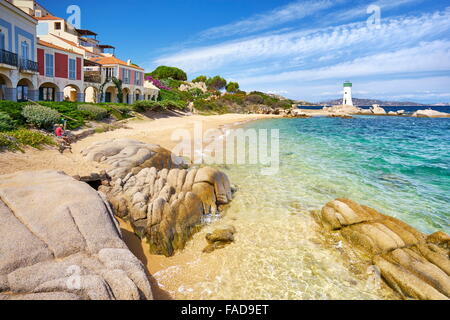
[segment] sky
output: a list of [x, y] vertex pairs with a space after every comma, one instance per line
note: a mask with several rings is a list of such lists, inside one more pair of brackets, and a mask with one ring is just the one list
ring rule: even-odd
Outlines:
[[81, 8], [81, 27], [97, 32], [101, 43], [115, 45], [117, 57], [125, 60], [130, 59], [150, 72], [159, 65], [179, 67], [186, 71], [190, 80], [199, 75], [220, 75], [231, 81], [238, 81], [242, 90], [249, 91], [255, 90], [278, 94], [294, 99], [317, 102], [341, 98], [343, 81], [352, 80], [354, 97], [398, 101], [410, 101], [426, 103], [450, 102], [450, 0], [377, 0], [373, 1], [347, 0], [184, 0], [161, 1], [145, 0], [95, 0], [42, 0], [38, 1], [56, 16], [68, 18], [67, 7], [74, 4]]

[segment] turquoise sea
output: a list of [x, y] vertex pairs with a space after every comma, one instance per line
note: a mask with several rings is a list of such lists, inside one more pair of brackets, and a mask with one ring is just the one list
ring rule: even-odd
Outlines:
[[338, 197], [345, 197], [375, 208], [384, 213], [400, 218], [424, 232], [430, 233], [440, 230], [450, 233], [450, 119], [437, 119], [359, 116], [353, 119], [327, 118], [323, 117], [304, 119], [272, 119], [248, 123], [245, 128], [278, 128], [280, 132], [280, 154], [281, 164], [278, 176], [273, 176], [273, 180], [280, 180], [289, 185], [296, 184], [295, 190], [300, 193], [291, 196], [307, 207], [318, 208], [328, 201]]
[[[329, 201], [339, 197], [349, 198], [401, 219], [428, 234], [440, 230], [450, 233], [450, 119], [434, 119], [360, 116], [353, 119], [328, 118], [292, 119], [272, 119], [256, 121], [240, 125], [245, 129], [280, 129], [280, 169], [275, 175], [261, 175], [262, 165], [219, 165], [238, 189], [232, 202], [222, 218], [204, 227], [173, 260], [173, 265], [153, 275], [161, 286], [177, 299], [394, 299], [389, 290], [373, 286], [369, 275], [354, 273], [347, 263], [356, 263], [347, 259], [338, 248], [347, 245], [331, 238], [331, 246], [324, 246], [310, 211], [320, 209]], [[234, 243], [211, 254], [203, 254], [206, 233], [226, 225], [233, 225], [237, 230]]]

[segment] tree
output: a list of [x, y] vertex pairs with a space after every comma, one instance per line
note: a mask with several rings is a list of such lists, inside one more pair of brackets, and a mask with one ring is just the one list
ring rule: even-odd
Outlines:
[[231, 93], [235, 93], [239, 91], [239, 84], [236, 82], [229, 82], [226, 86], [226, 91]]
[[202, 82], [206, 83], [208, 79], [206, 76], [202, 75], [199, 76], [192, 80], [192, 82], [196, 83], [198, 82]]
[[163, 66], [159, 66], [152, 72], [149, 75], [156, 79], [161, 79], [159, 80], [171, 78], [175, 80], [186, 81], [187, 77], [186, 73], [182, 70], [178, 68], [174, 67]]
[[208, 88], [218, 90], [224, 89], [227, 83], [225, 79], [217, 75], [215, 77], [208, 79], [207, 84]]

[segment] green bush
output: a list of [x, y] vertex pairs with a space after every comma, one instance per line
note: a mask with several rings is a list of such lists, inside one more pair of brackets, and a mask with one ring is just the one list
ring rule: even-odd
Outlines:
[[239, 84], [236, 82], [229, 82], [226, 86], [226, 91], [229, 92], [238, 92], [239, 90]]
[[227, 84], [227, 81], [223, 78], [217, 75], [212, 78], [208, 79], [206, 85], [207, 83], [208, 88], [216, 90], [220, 90], [224, 88]]
[[171, 79], [177, 80], [186, 81], [187, 77], [186, 73], [182, 70], [178, 68], [174, 67], [162, 66], [158, 66], [154, 71], [149, 74], [145, 74], [148, 75], [152, 76], [152, 77], [160, 80], [164, 79], [173, 78]]
[[39, 128], [48, 129], [52, 129], [53, 125], [60, 121], [60, 115], [57, 111], [47, 107], [39, 105], [28, 105], [23, 108], [22, 113], [25, 118], [27, 122]]
[[85, 104], [78, 106], [78, 110], [84, 112], [88, 116], [90, 120], [102, 120], [108, 117], [109, 116], [109, 112], [104, 108], [93, 105]]
[[196, 83], [197, 82], [202, 82], [206, 83], [208, 78], [206, 76], [202, 75], [199, 76], [192, 80], [192, 82]]
[[254, 104], [262, 104], [264, 103], [264, 99], [260, 95], [254, 94], [250, 94], [244, 99], [248, 102]]
[[3, 112], [0, 111], [0, 132], [3, 131], [10, 131], [15, 129], [15, 123], [14, 121], [7, 113]]
[[178, 89], [181, 85], [185, 83], [184, 81], [177, 80], [170, 78], [165, 79], [161, 80], [161, 83], [166, 87], [174, 89]]
[[160, 107], [160, 103], [155, 101], [143, 100], [139, 101], [137, 101], [133, 103], [132, 107], [134, 111], [139, 112], [143, 112], [151, 110], [155, 110], [159, 108]]
[[0, 151], [7, 150], [12, 151], [21, 150], [21, 146], [29, 146], [40, 149], [44, 145], [54, 145], [55, 143], [53, 139], [49, 136], [36, 131], [29, 130], [25, 129], [21, 129], [5, 133], [0, 133]]
[[0, 111], [5, 113], [7, 114], [15, 121], [17, 126], [24, 125], [26, 124], [26, 119], [23, 117], [22, 112], [23, 107], [29, 103], [24, 102], [2, 101], [0, 101]]
[[222, 106], [219, 104], [213, 101], [203, 100], [204, 99], [199, 99], [195, 101], [194, 102], [194, 107], [196, 110], [208, 113], [217, 113], [221, 114], [226, 113], [228, 112], [228, 108], [226, 106]]

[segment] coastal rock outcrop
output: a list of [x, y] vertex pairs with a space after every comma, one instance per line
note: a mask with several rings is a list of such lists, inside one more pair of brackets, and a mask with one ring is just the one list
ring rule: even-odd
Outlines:
[[217, 249], [220, 249], [233, 242], [234, 242], [234, 235], [236, 232], [235, 226], [227, 226], [216, 230], [211, 233], [208, 233], [205, 237], [208, 243], [208, 244], [203, 250], [204, 253], [210, 253]]
[[380, 269], [383, 279], [395, 290], [406, 298], [429, 299], [450, 299], [450, 263], [449, 236], [442, 232], [437, 233], [427, 236], [405, 223], [395, 218], [380, 213], [374, 209], [359, 204], [347, 199], [337, 199], [326, 204], [321, 211], [314, 214], [317, 221], [327, 230], [331, 232], [338, 232], [349, 245], [358, 250], [362, 259], [368, 259]]
[[130, 172], [125, 178], [111, 181], [110, 186], [101, 186], [100, 190], [106, 193], [117, 215], [129, 219], [137, 234], [148, 239], [152, 253], [170, 256], [178, 249], [182, 249], [191, 235], [197, 231], [205, 215], [212, 214], [217, 214], [222, 206], [228, 204], [232, 198], [232, 191], [228, 177], [220, 171], [209, 167], [186, 169], [175, 168], [158, 170], [154, 167], [143, 169], [137, 173]]
[[371, 110], [372, 114], [379, 115], [385, 115], [387, 114], [385, 110], [386, 109], [384, 109], [378, 105], [374, 104], [376, 105], [374, 105], [370, 108], [370, 112]]
[[425, 110], [419, 110], [413, 113], [412, 117], [416, 117], [435, 118], [443, 118], [450, 117], [450, 114], [441, 112], [435, 110], [429, 109]]
[[229, 179], [223, 172], [210, 167], [194, 168], [188, 169], [182, 158], [177, 157], [167, 150], [159, 146], [128, 139], [117, 139], [97, 143], [82, 152], [87, 159], [111, 165], [112, 169], [106, 171], [109, 180], [102, 181], [99, 190], [106, 194], [116, 215], [121, 218], [128, 219], [138, 236], [147, 238], [152, 253], [170, 256], [174, 254], [176, 250], [182, 249], [192, 234], [198, 230], [205, 215], [218, 214], [223, 206], [229, 203], [232, 198], [232, 190]]
[[129, 250], [123, 241], [120, 229], [105, 196], [91, 188], [88, 184], [76, 180], [61, 172], [51, 171], [19, 172], [0, 177], [0, 233], [2, 237], [0, 244], [0, 299], [37, 299], [41, 300], [52, 299], [152, 299], [151, 288], [143, 265]]
[[107, 170], [107, 174], [113, 179], [124, 178], [131, 170], [138, 171], [143, 168], [155, 167], [156, 169], [187, 167], [183, 159], [174, 155], [169, 151], [158, 145], [151, 144], [129, 139], [113, 139], [111, 140], [101, 141], [93, 144], [89, 147], [81, 152], [84, 157], [88, 160], [104, 163], [109, 165], [113, 168]]

